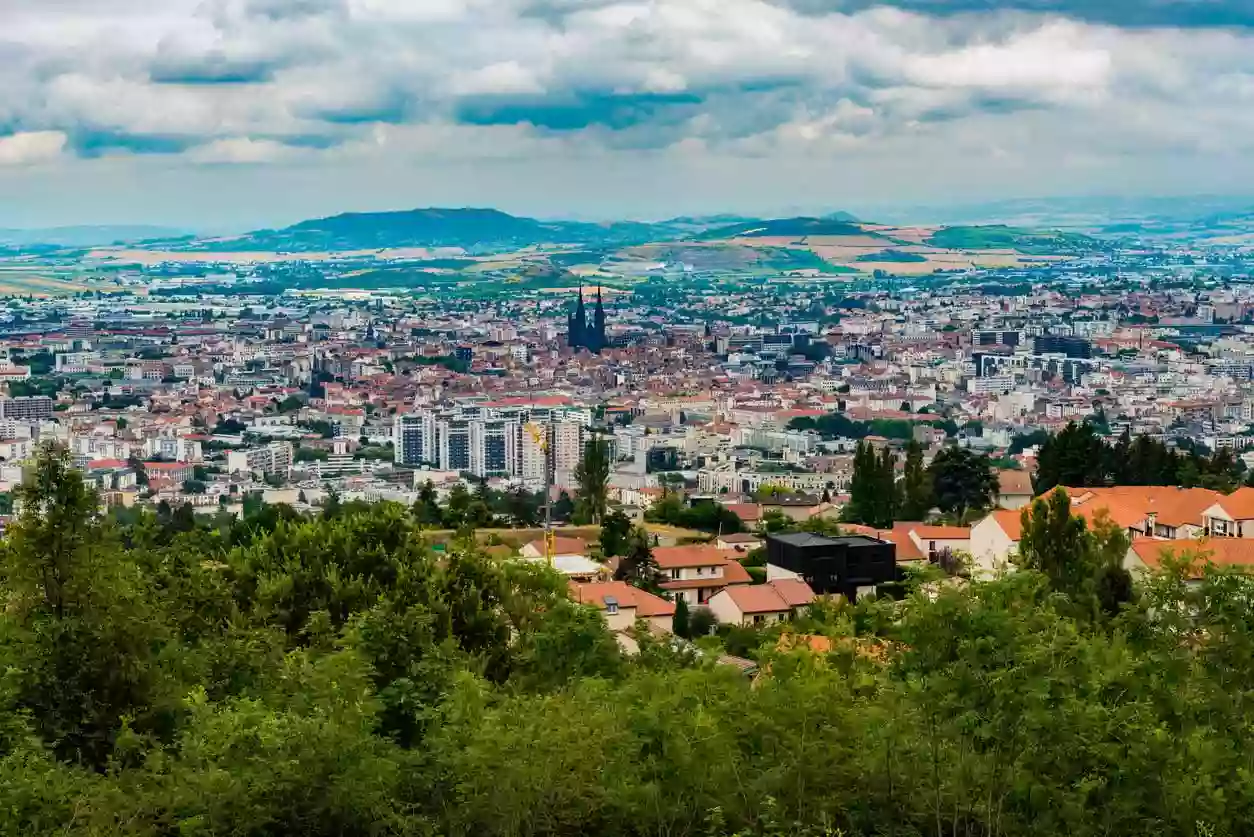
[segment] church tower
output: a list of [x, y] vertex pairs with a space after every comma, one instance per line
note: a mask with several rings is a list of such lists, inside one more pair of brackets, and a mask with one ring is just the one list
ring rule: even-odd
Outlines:
[[575, 310], [569, 321], [568, 328], [568, 345], [573, 349], [588, 348], [588, 329], [583, 294], [582, 283], [578, 290], [578, 298]]
[[598, 284], [596, 305], [594, 312], [594, 321], [591, 350], [599, 354], [608, 344], [606, 333], [606, 319], [602, 296], [602, 288]]

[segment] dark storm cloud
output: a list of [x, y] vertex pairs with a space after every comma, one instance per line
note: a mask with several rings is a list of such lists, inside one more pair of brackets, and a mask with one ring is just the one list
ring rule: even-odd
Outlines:
[[160, 58], [151, 65], [148, 72], [150, 80], [159, 84], [247, 84], [271, 81], [283, 62], [271, 59], [234, 59], [218, 54], [209, 53], [199, 56], [180, 58]]
[[197, 137], [166, 135], [140, 135], [126, 132], [97, 130], [82, 128], [68, 132], [68, 143], [70, 148], [81, 157], [89, 158], [98, 157], [112, 153], [123, 152], [135, 154], [175, 154], [183, 152], [197, 144], [201, 140]]

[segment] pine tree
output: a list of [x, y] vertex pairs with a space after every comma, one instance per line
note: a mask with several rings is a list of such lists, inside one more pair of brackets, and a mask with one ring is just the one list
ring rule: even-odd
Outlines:
[[850, 484], [850, 499], [842, 511], [842, 519], [850, 523], [865, 524], [872, 513], [875, 492], [874, 481], [875, 464], [873, 448], [867, 443], [859, 441], [856, 448], [853, 461], [853, 472]]
[[638, 588], [652, 592], [659, 592], [662, 579], [661, 572], [652, 553], [651, 542], [648, 532], [642, 528], [635, 527], [628, 538], [625, 554], [620, 561], [615, 576], [616, 580], [624, 581]]
[[598, 524], [606, 515], [608, 503], [608, 483], [610, 467], [608, 444], [594, 437], [586, 443], [581, 460], [575, 470], [574, 476], [578, 486], [575, 514], [577, 522], [591, 524]]
[[924, 453], [921, 443], [912, 440], [907, 447], [902, 484], [902, 504], [901, 515], [903, 519], [912, 521], [923, 520], [933, 506], [932, 497], [933, 493], [931, 477], [924, 465], [923, 459]]
[[675, 635], [685, 639], [690, 637], [690, 621], [689, 610], [686, 599], [680, 595], [675, 603], [675, 609], [672, 621], [672, 631]]

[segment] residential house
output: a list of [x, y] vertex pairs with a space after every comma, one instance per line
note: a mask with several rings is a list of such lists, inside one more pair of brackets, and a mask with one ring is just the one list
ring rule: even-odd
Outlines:
[[1139, 539], [1132, 541], [1123, 565], [1133, 576], [1158, 570], [1168, 556], [1178, 559], [1191, 559], [1188, 578], [1192, 581], [1200, 580], [1207, 562], [1223, 568], [1235, 568], [1254, 569], [1254, 542], [1247, 543], [1245, 538], [1229, 537], [1165, 540], [1149, 539]]
[[758, 528], [762, 519], [763, 509], [761, 505], [754, 503], [728, 503], [724, 506], [736, 515], [747, 529], [753, 530]]
[[1030, 473], [1023, 470], [1003, 469], [998, 472], [999, 490], [996, 503], [999, 508], [1010, 510], [1018, 510], [1030, 504], [1034, 496]]
[[[589, 544], [582, 539], [557, 537], [554, 541], [554, 558], [569, 556], [586, 558], [589, 554]], [[521, 557], [533, 559], [545, 557], [545, 540], [541, 538], [532, 541], [524, 545], [520, 550]]]
[[748, 573], [736, 558], [736, 552], [721, 549], [712, 545], [688, 545], [653, 548], [653, 557], [664, 577], [662, 587], [675, 599], [684, 598], [689, 606], [705, 605], [710, 597], [729, 586], [751, 584], [751, 579]]
[[150, 486], [155, 490], [168, 486], [176, 487], [193, 478], [194, 469], [192, 464], [185, 462], [144, 462], [144, 471], [148, 478]]
[[1243, 486], [1231, 494], [1220, 498], [1202, 513], [1202, 522], [1204, 533], [1213, 537], [1239, 538], [1254, 539], [1254, 488]]
[[[1068, 488], [1072, 512], [1085, 519], [1090, 528], [1102, 520], [1107, 520], [1124, 530], [1132, 539], [1145, 538], [1167, 540], [1196, 538], [1206, 532], [1205, 516], [1225, 495], [1207, 489], [1160, 486], [1115, 486], [1099, 488]], [[1016, 552], [1021, 535], [1023, 510], [998, 509], [972, 526], [970, 551], [978, 569], [989, 573], [1005, 567]]]
[[890, 530], [878, 530], [866, 526], [847, 524], [841, 526], [841, 531], [850, 534], [862, 534], [893, 543], [896, 547], [896, 560], [899, 565], [925, 561], [937, 561], [943, 553], [971, 553], [971, 527], [933, 525], [921, 522], [896, 522]]
[[722, 535], [715, 540], [715, 546], [724, 550], [733, 550], [737, 552], [746, 553], [762, 547], [765, 543], [759, 535], [748, 533], [736, 533], [738, 534]]
[[582, 583], [571, 581], [569, 587], [571, 598], [578, 603], [593, 606], [600, 611], [608, 627], [622, 648], [630, 653], [638, 652], [638, 645], [629, 633], [638, 620], [644, 620], [651, 631], [667, 634], [671, 632], [675, 607], [674, 603], [619, 581], [610, 581], [591, 583]]
[[711, 596], [708, 606], [720, 624], [741, 625], [767, 625], [789, 620], [814, 601], [815, 593], [803, 580], [779, 579], [760, 585], [744, 585], [728, 587]]
[[838, 520], [840, 509], [831, 503], [825, 503], [818, 497], [810, 495], [798, 495], [794, 496], [778, 496], [764, 500], [761, 505], [762, 513], [767, 514], [777, 511], [795, 522], [801, 523], [816, 517], [834, 520]]

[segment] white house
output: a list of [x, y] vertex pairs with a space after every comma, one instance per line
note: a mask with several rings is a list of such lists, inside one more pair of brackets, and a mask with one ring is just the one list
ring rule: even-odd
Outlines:
[[676, 604], [619, 581], [609, 581], [583, 584], [572, 581], [569, 585], [571, 597], [575, 602], [595, 607], [602, 613], [608, 627], [624, 650], [634, 653], [639, 647], [627, 633], [639, 619], [647, 623], [651, 631], [670, 634]]
[[748, 573], [735, 557], [737, 553], [709, 545], [689, 545], [654, 548], [653, 556], [664, 577], [661, 586], [675, 599], [684, 598], [689, 606], [704, 605], [713, 595], [730, 586], [751, 584], [751, 579]]
[[745, 625], [763, 625], [788, 620], [814, 601], [815, 595], [809, 585], [800, 580], [778, 579], [762, 585], [741, 585], [728, 587], [709, 598], [708, 606], [720, 624]]

